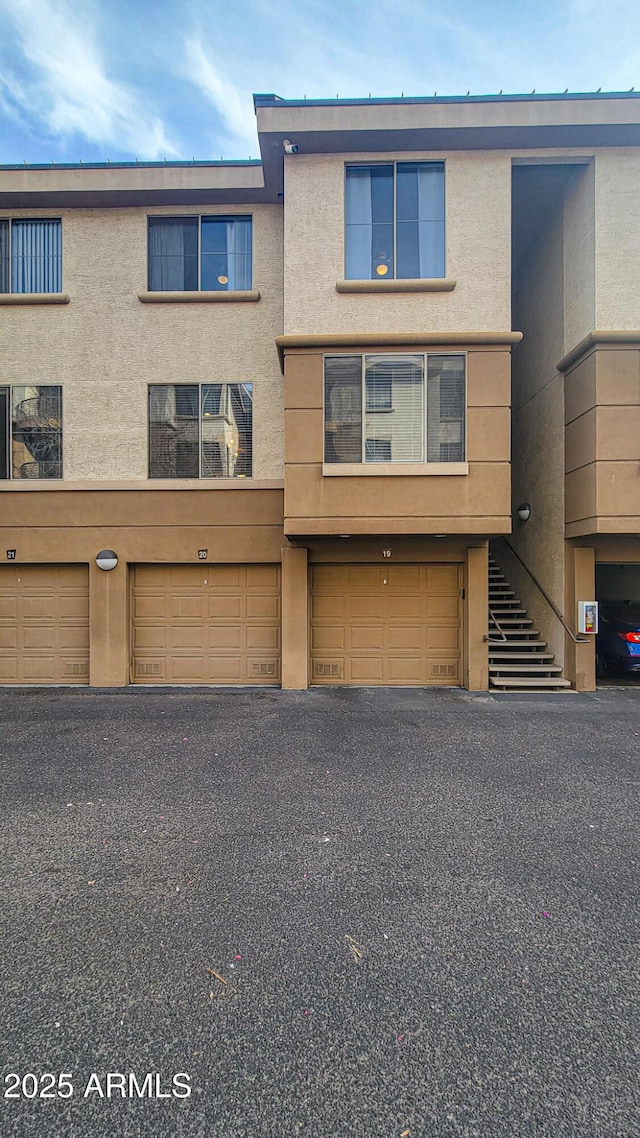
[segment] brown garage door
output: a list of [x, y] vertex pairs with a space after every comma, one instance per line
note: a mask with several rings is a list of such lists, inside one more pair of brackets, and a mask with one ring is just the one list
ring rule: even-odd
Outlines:
[[311, 674], [313, 684], [390, 685], [455, 685], [461, 683], [461, 566], [456, 564], [354, 565], [317, 565], [312, 569]]
[[133, 573], [132, 681], [140, 683], [235, 684], [276, 683], [280, 675], [280, 594], [279, 565], [137, 565]]
[[67, 684], [89, 683], [89, 622], [88, 567], [80, 565], [11, 566], [0, 566], [0, 683]]

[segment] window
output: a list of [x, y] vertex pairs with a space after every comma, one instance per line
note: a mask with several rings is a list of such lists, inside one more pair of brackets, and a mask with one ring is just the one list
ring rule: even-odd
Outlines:
[[152, 217], [148, 219], [149, 251], [149, 291], [237, 291], [250, 290], [252, 286], [252, 217], [188, 217]]
[[403, 163], [369, 166], [346, 166], [346, 278], [362, 280], [373, 279], [419, 279], [445, 277], [444, 163]]
[[16, 220], [0, 219], [0, 293], [28, 294], [33, 293], [61, 293], [61, 223], [59, 219]]
[[461, 355], [382, 355], [325, 356], [324, 384], [325, 400], [325, 463], [433, 463], [465, 461], [465, 357]]
[[62, 390], [60, 386], [18, 386], [14, 387], [0, 387], [0, 478], [5, 479], [58, 479], [62, 477]]
[[198, 385], [150, 385], [149, 390], [149, 478], [234, 478], [252, 477], [252, 385], [239, 383], [215, 383]]

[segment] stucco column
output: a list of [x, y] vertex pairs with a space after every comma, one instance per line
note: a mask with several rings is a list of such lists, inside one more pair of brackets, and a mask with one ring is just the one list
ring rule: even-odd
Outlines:
[[114, 570], [103, 571], [92, 561], [89, 566], [90, 675], [90, 687], [118, 687], [129, 683], [129, 647], [127, 565], [121, 561]]
[[[577, 631], [578, 624], [577, 605], [579, 600], [595, 600], [595, 550], [591, 547], [568, 546], [567, 548], [566, 602], [567, 623], [572, 630]], [[595, 636], [590, 636], [587, 644], [576, 644], [566, 636], [566, 660], [565, 675], [571, 682], [577, 691], [594, 691], [596, 687], [595, 664]]]
[[468, 549], [465, 578], [464, 627], [464, 635], [465, 685], [468, 690], [487, 690], [489, 677], [488, 666], [488, 645], [484, 638], [488, 629], [488, 542], [481, 547]]
[[308, 685], [308, 596], [307, 573], [307, 549], [288, 546], [282, 550], [282, 689], [306, 689]]

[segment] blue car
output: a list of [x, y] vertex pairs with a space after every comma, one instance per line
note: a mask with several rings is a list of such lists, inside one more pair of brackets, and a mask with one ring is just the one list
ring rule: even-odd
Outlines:
[[640, 605], [629, 602], [601, 603], [599, 610], [599, 631], [596, 637], [596, 657], [598, 676], [605, 676], [613, 672], [640, 672]]

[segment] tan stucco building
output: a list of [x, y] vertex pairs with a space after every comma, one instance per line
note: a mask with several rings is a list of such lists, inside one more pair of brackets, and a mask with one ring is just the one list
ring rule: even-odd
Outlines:
[[[582, 691], [595, 686], [595, 642], [576, 637], [578, 600], [640, 598], [640, 95], [611, 95], [288, 101], [269, 95], [255, 97], [262, 161], [0, 167], [0, 683], [181, 684], [347, 684], [460, 685], [479, 691], [489, 686], [488, 608], [491, 548], [569, 682]], [[114, 551], [118, 564], [104, 571], [95, 562], [100, 551]], [[515, 513], [525, 500], [532, 509], [526, 524]]]

